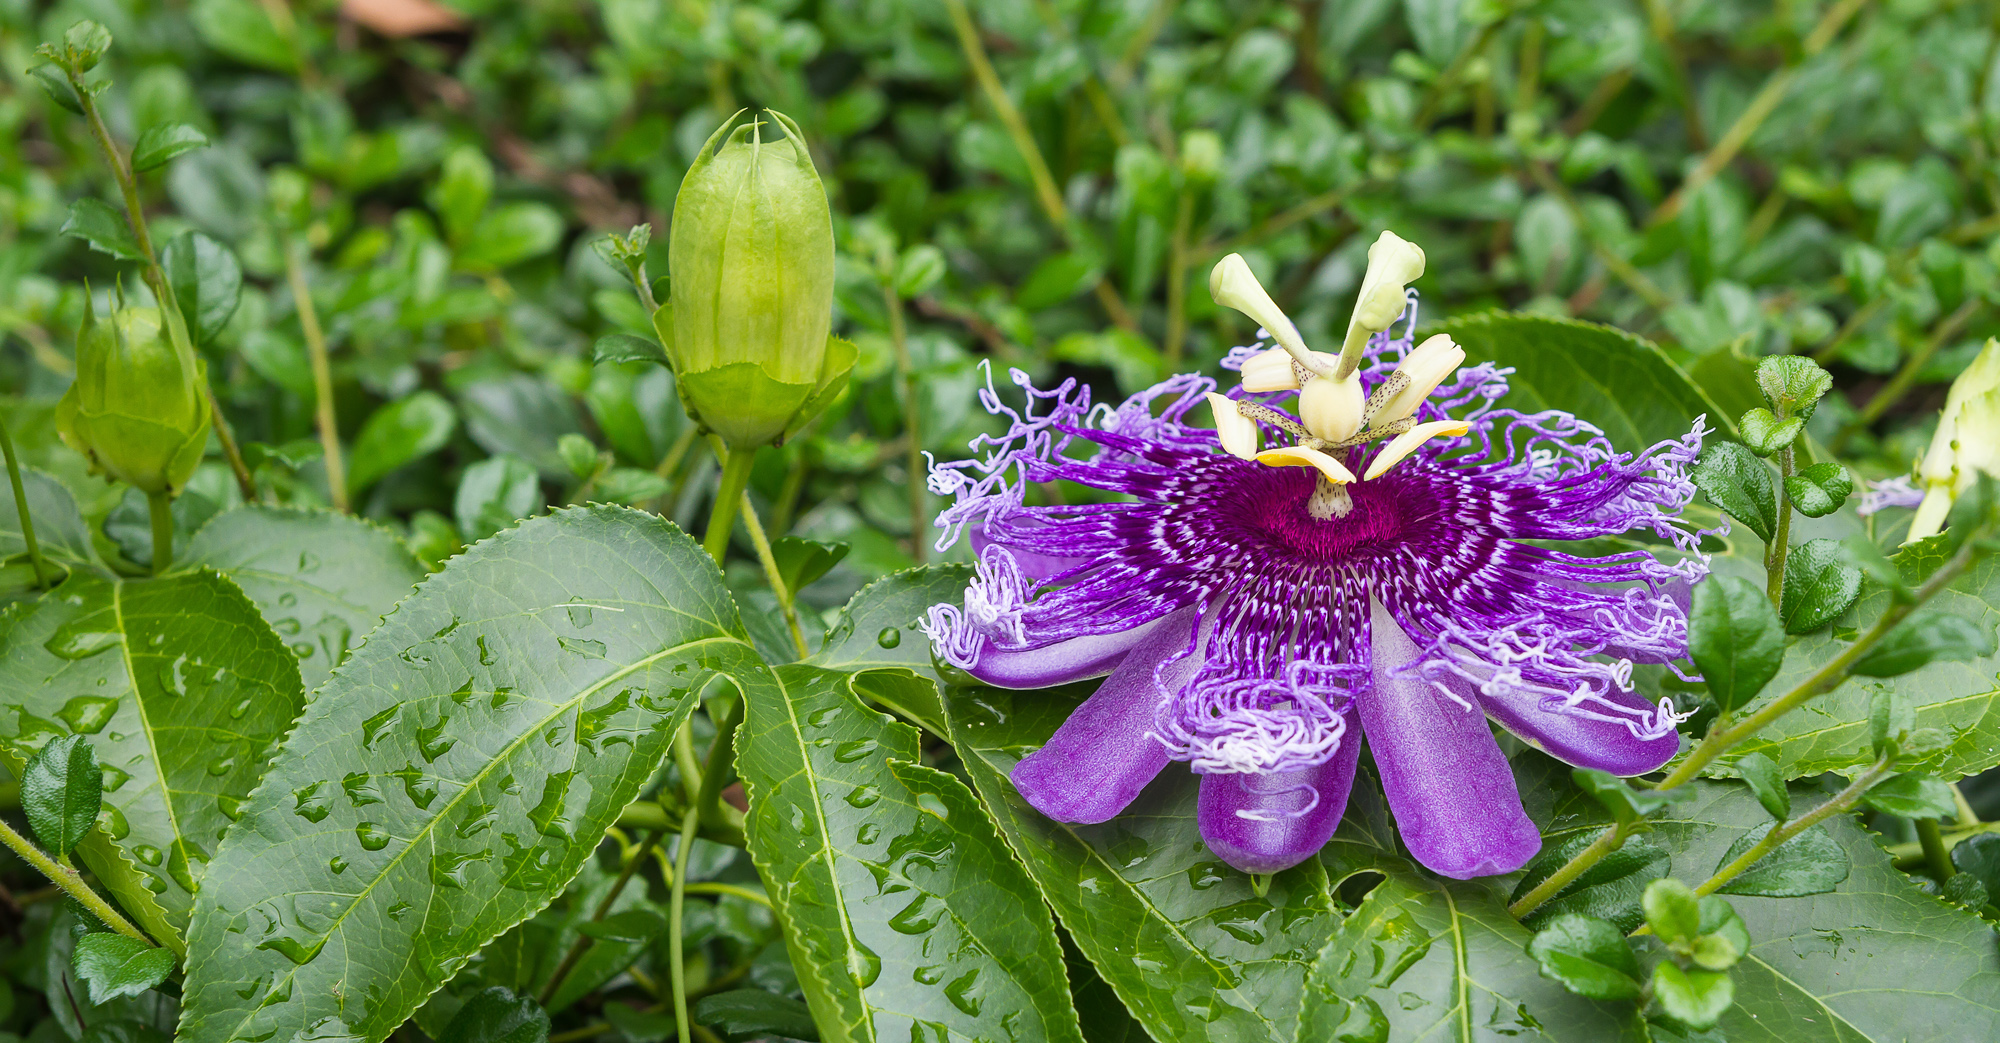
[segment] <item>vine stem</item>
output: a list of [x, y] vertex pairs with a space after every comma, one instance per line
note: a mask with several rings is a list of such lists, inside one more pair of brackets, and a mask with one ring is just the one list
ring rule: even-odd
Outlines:
[[719, 486], [702, 544], [718, 565], [723, 564], [738, 510], [747, 488], [756, 450], [725, 447], [718, 444], [716, 448], [723, 464]]
[[1789, 492], [1783, 480], [1792, 476], [1796, 469], [1794, 449], [1789, 445], [1777, 453], [1781, 479], [1779, 490], [1778, 515], [1773, 537], [1766, 549], [1765, 564], [1767, 575], [1767, 596], [1774, 608], [1781, 604], [1789, 545], [1789, 532], [1793, 507]]
[[795, 592], [788, 588], [780, 572], [769, 541], [755, 509], [746, 492], [741, 503], [742, 518], [768, 582], [777, 599], [800, 659], [808, 658], [811, 654], [799, 623], [795, 603]]
[[88, 886], [77, 871], [61, 864], [38, 848], [4, 821], [0, 819], [0, 841], [113, 930], [150, 946], [156, 945], [147, 935], [123, 916], [120, 912]]
[[316, 423], [322, 446], [329, 492], [335, 509], [343, 513], [350, 511], [345, 467], [341, 449], [328, 350], [306, 279], [296, 240], [287, 232], [284, 251], [288, 282], [293, 296], [299, 322], [308, 350], [316, 390]]
[[775, 909], [768, 895], [738, 885], [719, 882], [693, 882], [685, 885], [685, 892], [695, 894], [727, 895], [741, 898], [762, 906], [767, 909]]
[[[615, 902], [645, 860], [648, 851], [659, 843], [664, 834], [664, 829], [653, 829], [646, 837], [626, 862], [611, 888], [600, 901], [590, 918], [591, 922], [601, 922], [609, 913]], [[538, 1001], [546, 1006], [552, 999], [562, 983], [595, 941], [589, 935], [579, 937], [566, 953], [539, 994]]]
[[[1956, 553], [1917, 589], [1908, 603], [1893, 604], [1878, 622], [1838, 656], [1808, 678], [1757, 713], [1731, 726], [1722, 718], [1680, 765], [1655, 787], [1655, 792], [1671, 791], [1693, 780], [1704, 767], [1766, 726], [1815, 697], [1836, 687], [1850, 676], [1852, 666], [1916, 608], [1937, 594], [1971, 566], [1977, 539], [1967, 537]], [[1532, 912], [1622, 844], [1630, 828], [1616, 824], [1537, 887], [1509, 906], [1509, 912], [1518, 919]]]
[[48, 586], [44, 565], [25, 492], [20, 467], [11, 437], [5, 427], [4, 422], [0, 422], [0, 451], [4, 451], [5, 462], [27, 551], [30, 557], [37, 590]]
[[152, 573], [157, 576], [164, 573], [172, 563], [174, 522], [171, 513], [171, 497], [165, 490], [147, 495], [151, 527], [152, 545]]
[[892, 284], [885, 280], [883, 288], [897, 365], [904, 388], [906, 436], [908, 440], [906, 463], [913, 561], [920, 565], [925, 561], [923, 533], [926, 527], [924, 467], [918, 394], [919, 387], [908, 345], [904, 306], [901, 297]]
[[1938, 820], [1933, 818], [1915, 819], [1914, 825], [1926, 867], [1934, 879], [1941, 883], [1955, 874], [1956, 870], [1952, 864], [1942, 837]]
[[669, 958], [676, 1025], [681, 1043], [693, 1043], [694, 1038], [690, 1030], [685, 978], [684, 955], [682, 949], [682, 924], [689, 858], [699, 818], [697, 811], [691, 808], [684, 816], [679, 841], [670, 899]]

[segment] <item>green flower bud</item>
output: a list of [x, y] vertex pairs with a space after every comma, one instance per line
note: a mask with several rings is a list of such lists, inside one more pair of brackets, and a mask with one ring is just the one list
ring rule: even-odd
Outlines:
[[707, 141], [685, 178], [676, 201], [669, 245], [672, 302], [654, 318], [677, 376], [677, 387], [690, 413], [734, 448], [750, 448], [783, 440], [815, 416], [837, 393], [854, 356], [853, 345], [829, 338], [834, 280], [834, 242], [828, 200], [797, 125], [784, 114], [769, 113], [786, 131], [785, 140], [767, 145], [761, 141], [761, 120], [733, 127], [734, 116]]
[[133, 307], [117, 310], [108, 322], [98, 323], [86, 297], [85, 320], [78, 336], [75, 380], [56, 406], [56, 425], [63, 441], [89, 458], [92, 471], [131, 484], [147, 494], [177, 494], [201, 462], [211, 425], [204, 372], [185, 334], [171, 336], [157, 307]]

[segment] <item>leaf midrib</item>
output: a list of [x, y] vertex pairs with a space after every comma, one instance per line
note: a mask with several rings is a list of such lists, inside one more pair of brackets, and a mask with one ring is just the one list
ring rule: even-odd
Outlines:
[[[643, 657], [582, 689], [573, 697], [560, 703], [531, 728], [525, 729], [467, 781], [406, 843], [319, 936], [322, 948], [379, 885], [420, 842], [429, 837], [437, 825], [471, 793], [504, 761], [549, 723], [577, 706], [590, 695], [643, 667], [686, 650], [710, 643], [732, 643], [749, 646], [739, 638], [723, 635], [683, 643]], [[226, 1039], [238, 1039], [241, 1029], [253, 1019], [260, 1008], [252, 1008], [231, 1030]], [[304, 965], [295, 965], [283, 976], [282, 985], [290, 986]], [[280, 982], [274, 982], [266, 994], [279, 988]]]
[[[111, 600], [115, 624], [120, 635], [120, 654], [133, 704], [139, 715], [141, 729], [150, 755], [149, 759], [159, 784], [174, 845], [183, 861], [190, 863], [189, 873], [194, 871], [185, 846], [185, 835], [174, 800], [174, 791], [168, 777], [166, 763], [156, 740], [156, 733], [140, 688], [122, 603], [124, 580], [114, 578], [110, 583], [112, 590]], [[191, 903], [194, 895], [188, 892]]]

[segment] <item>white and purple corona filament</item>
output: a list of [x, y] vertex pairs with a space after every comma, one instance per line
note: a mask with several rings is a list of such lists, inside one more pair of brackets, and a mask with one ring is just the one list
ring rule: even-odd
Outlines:
[[[1669, 663], [1686, 655], [1688, 586], [1707, 572], [1697, 530], [1678, 516], [1695, 492], [1685, 472], [1699, 452], [1704, 426], [1638, 454], [1617, 452], [1597, 428], [1567, 413], [1505, 410], [1508, 371], [1488, 363], [1459, 368], [1465, 354], [1443, 336], [1414, 345], [1415, 294], [1402, 286], [1422, 271], [1422, 252], [1384, 233], [1341, 355], [1310, 352], [1234, 256], [1217, 268], [1216, 299], [1258, 317], [1279, 345], [1236, 349], [1223, 364], [1245, 378], [1224, 396], [1206, 376], [1177, 375], [1109, 409], [1072, 380], [1045, 392], [1014, 370], [1027, 405], [1011, 409], [989, 383], [981, 402], [1010, 428], [972, 444], [984, 457], [933, 465], [930, 488], [955, 500], [939, 517], [941, 549], [966, 536], [979, 561], [962, 606], [934, 606], [925, 625], [941, 657], [989, 684], [1027, 689], [1110, 675], [1045, 745], [1018, 763], [1011, 778], [1026, 801], [1056, 821], [1096, 824], [1118, 815], [1172, 759], [1201, 774], [1197, 818], [1205, 843], [1244, 872], [1271, 873], [1313, 856], [1340, 822], [1364, 735], [1407, 848], [1429, 869], [1458, 879], [1513, 871], [1541, 846], [1487, 718], [1564, 762], [1629, 776], [1656, 770], [1678, 751], [1677, 713], [1632, 691], [1633, 663]], [[1636, 531], [1674, 548], [1670, 563], [1642, 550], [1588, 558], [1549, 545]], [[1028, 506], [1026, 488], [1058, 480], [1119, 494], [1117, 503]], [[1187, 422], [1204, 403], [1215, 413], [1215, 429]], [[1295, 413], [1275, 404], [1296, 392]]]

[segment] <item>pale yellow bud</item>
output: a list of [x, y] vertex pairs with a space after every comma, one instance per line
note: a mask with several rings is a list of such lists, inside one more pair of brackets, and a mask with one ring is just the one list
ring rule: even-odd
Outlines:
[[1989, 339], [1982, 351], [1951, 385], [1932, 441], [1919, 467], [1919, 479], [1925, 494], [1913, 518], [1906, 543], [1934, 536], [1941, 530], [1955, 496], [1969, 486], [1980, 469], [2000, 476], [2000, 407], [1982, 404], [2000, 392], [2000, 339]]
[[1369, 335], [1387, 329], [1406, 308], [1406, 286], [1422, 275], [1425, 269], [1425, 255], [1420, 248], [1385, 229], [1368, 251], [1369, 263], [1343, 345], [1343, 356], [1359, 352]]

